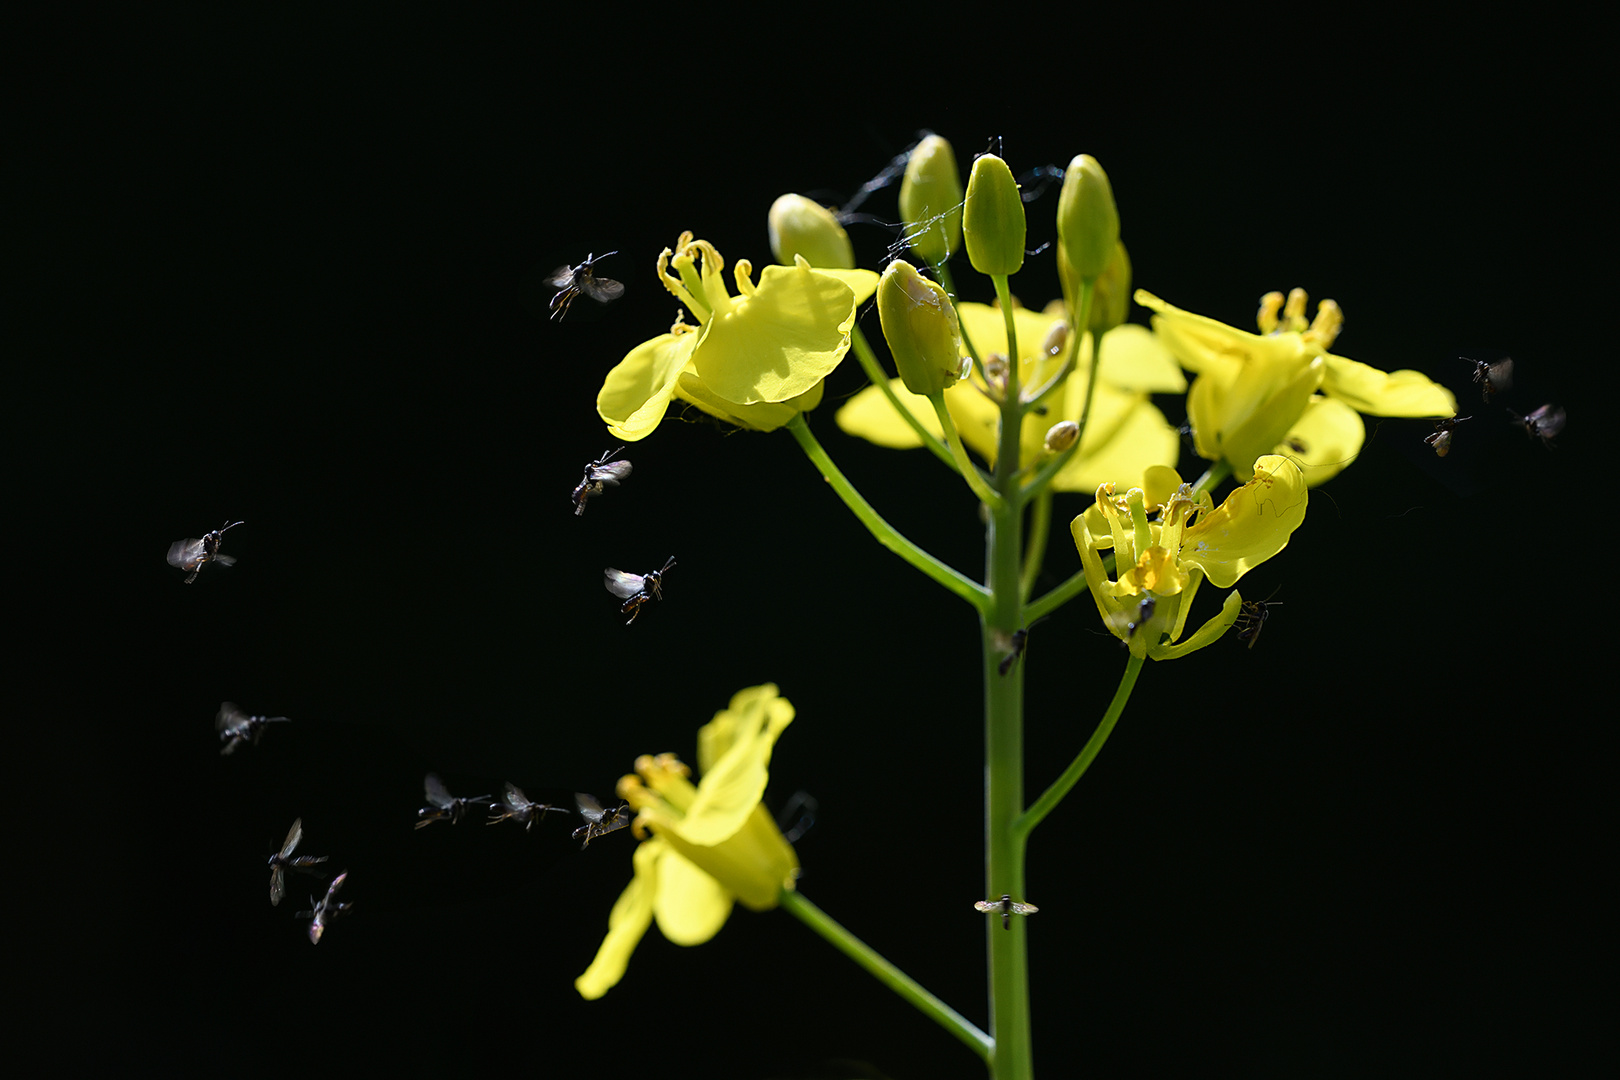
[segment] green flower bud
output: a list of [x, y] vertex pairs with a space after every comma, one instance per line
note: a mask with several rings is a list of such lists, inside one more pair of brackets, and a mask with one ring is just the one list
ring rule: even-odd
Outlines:
[[831, 212], [812, 200], [798, 194], [784, 194], [773, 203], [768, 216], [770, 246], [778, 263], [790, 266], [794, 264], [794, 255], [802, 255], [814, 267], [824, 269], [854, 269], [855, 264], [851, 242], [842, 226]]
[[1007, 164], [996, 155], [984, 154], [975, 161], [970, 176], [963, 213], [963, 232], [969, 259], [974, 269], [987, 276], [1010, 275], [1017, 272], [1023, 264], [1026, 229], [1025, 213], [1018, 186]]
[[1058, 205], [1057, 224], [1060, 244], [1074, 273], [1083, 279], [1097, 277], [1103, 273], [1113, 255], [1120, 233], [1119, 217], [1107, 175], [1092, 156], [1082, 154], [1075, 157], [1066, 171]]
[[1094, 335], [1100, 335], [1123, 323], [1126, 318], [1131, 295], [1131, 265], [1123, 242], [1116, 242], [1114, 253], [1105, 270], [1097, 279], [1089, 319], [1089, 328]]
[[931, 135], [918, 143], [909, 156], [899, 195], [899, 206], [908, 243], [929, 264], [939, 264], [961, 245], [963, 191], [953, 152], [947, 140], [937, 135]]
[[919, 274], [907, 261], [892, 260], [880, 279], [876, 295], [882, 330], [905, 386], [913, 393], [926, 396], [942, 391], [960, 380], [963, 368], [959, 325], [956, 313], [943, 287]]

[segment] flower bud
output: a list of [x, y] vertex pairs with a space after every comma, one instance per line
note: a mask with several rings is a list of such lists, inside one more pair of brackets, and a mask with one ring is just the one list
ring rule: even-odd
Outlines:
[[1060, 243], [1074, 273], [1083, 279], [1094, 279], [1105, 271], [1118, 243], [1120, 228], [1117, 209], [1107, 176], [1097, 161], [1088, 154], [1075, 156], [1066, 172], [1059, 199], [1057, 222]]
[[1052, 426], [1046, 434], [1044, 446], [1049, 453], [1058, 453], [1066, 450], [1075, 443], [1079, 435], [1079, 425], [1073, 421], [1066, 420]]
[[963, 234], [970, 262], [974, 269], [987, 276], [1010, 275], [1017, 272], [1023, 264], [1026, 229], [1025, 213], [1018, 186], [1007, 164], [996, 155], [984, 154], [975, 161], [970, 175], [963, 212]]
[[833, 214], [816, 202], [798, 194], [785, 194], [774, 202], [768, 214], [770, 246], [778, 263], [791, 266], [795, 255], [801, 255], [814, 267], [824, 269], [853, 269], [855, 264], [852, 247], [846, 232]]
[[1096, 281], [1088, 325], [1091, 332], [1098, 336], [1125, 322], [1131, 295], [1131, 265], [1123, 243], [1116, 242], [1114, 252], [1105, 269]]
[[939, 264], [961, 245], [963, 191], [953, 152], [947, 140], [937, 135], [930, 135], [919, 142], [909, 156], [899, 195], [899, 204], [907, 242], [929, 264]]
[[883, 332], [903, 382], [912, 393], [929, 396], [956, 384], [962, 373], [960, 330], [956, 313], [944, 289], [936, 283], [923, 277], [908, 263], [898, 259], [891, 262], [881, 277], [877, 291], [877, 303]]

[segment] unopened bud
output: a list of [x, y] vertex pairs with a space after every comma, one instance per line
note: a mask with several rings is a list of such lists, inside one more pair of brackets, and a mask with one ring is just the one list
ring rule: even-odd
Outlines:
[[877, 302], [882, 330], [904, 384], [913, 393], [929, 396], [956, 384], [962, 373], [960, 328], [955, 310], [942, 286], [918, 274], [914, 267], [902, 260], [893, 260], [883, 274], [877, 287]]
[[1018, 186], [1007, 164], [996, 155], [984, 154], [975, 160], [970, 176], [963, 210], [963, 234], [970, 262], [974, 269], [987, 276], [1011, 275], [1019, 270], [1023, 264], [1026, 232], [1025, 213]]
[[856, 266], [850, 240], [842, 226], [831, 212], [816, 202], [798, 194], [785, 194], [774, 202], [768, 214], [770, 246], [778, 263], [789, 266], [794, 265], [794, 255], [802, 255], [813, 267], [827, 269], [852, 269]]
[[1073, 446], [1079, 436], [1079, 427], [1076, 422], [1066, 420], [1052, 426], [1045, 435], [1045, 449], [1051, 453], [1059, 453]]
[[947, 140], [937, 135], [930, 135], [919, 142], [909, 156], [899, 195], [899, 207], [905, 227], [905, 238], [918, 255], [930, 264], [941, 263], [961, 245], [963, 191], [953, 151]]
[[1118, 212], [1107, 176], [1097, 161], [1088, 154], [1075, 156], [1067, 170], [1059, 199], [1057, 218], [1059, 240], [1073, 272], [1083, 279], [1093, 279], [1105, 272], [1119, 238], [1120, 226]]
[[1116, 242], [1114, 252], [1104, 272], [1097, 278], [1087, 328], [1098, 336], [1125, 322], [1131, 295], [1131, 266], [1123, 242]]

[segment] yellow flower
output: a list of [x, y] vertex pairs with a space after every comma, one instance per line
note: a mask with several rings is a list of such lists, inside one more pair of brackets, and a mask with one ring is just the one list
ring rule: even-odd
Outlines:
[[1153, 330], [1185, 367], [1198, 374], [1187, 399], [1198, 454], [1211, 460], [1226, 459], [1240, 480], [1252, 475], [1255, 459], [1264, 454], [1287, 454], [1302, 463], [1311, 487], [1327, 481], [1357, 456], [1366, 436], [1358, 413], [1400, 417], [1432, 417], [1456, 415], [1454, 395], [1415, 370], [1386, 372], [1328, 353], [1342, 325], [1344, 316], [1335, 302], [1323, 300], [1312, 323], [1305, 323], [1306, 293], [1295, 288], [1286, 300], [1276, 291], [1262, 298], [1258, 320], [1262, 335], [1251, 334], [1176, 308], [1141, 289], [1135, 293], [1136, 302], [1155, 311]]
[[699, 320], [696, 327], [679, 318], [669, 331], [634, 348], [607, 376], [597, 400], [598, 411], [614, 435], [629, 442], [644, 438], [656, 428], [675, 396], [727, 422], [744, 427], [771, 431], [820, 403], [823, 378], [834, 369], [848, 351], [857, 306], [874, 292], [878, 275], [862, 270], [814, 269], [800, 256], [792, 266], [766, 266], [757, 285], [751, 280], [752, 265], [741, 259], [734, 269], [739, 296], [729, 294], [722, 276], [724, 261], [712, 245], [687, 233], [681, 235], [675, 251], [665, 248], [658, 260], [659, 281]]
[[632, 828], [643, 840], [633, 855], [634, 878], [612, 909], [607, 933], [592, 964], [574, 983], [579, 993], [588, 1000], [599, 998], [622, 978], [631, 953], [655, 917], [664, 936], [679, 945], [698, 945], [711, 939], [728, 918], [735, 899], [755, 911], [774, 908], [783, 889], [792, 889], [800, 867], [795, 853], [760, 802], [767, 782], [769, 761], [774, 743], [796, 712], [772, 683], [743, 690], [699, 732], [698, 757], [702, 778], [695, 787], [688, 778], [691, 771], [672, 754], [640, 757], [635, 764], [636, 774], [622, 777], [618, 791], [638, 813]]
[[[1218, 509], [1205, 492], [1196, 501], [1171, 468], [1148, 469], [1145, 488], [1134, 488], [1116, 500], [1112, 484], [1098, 487], [1094, 506], [1072, 520], [1071, 529], [1086, 572], [1087, 582], [1105, 624], [1138, 658], [1175, 659], [1217, 640], [1240, 614], [1241, 594], [1230, 592], [1220, 613], [1179, 644], [1194, 596], [1205, 577], [1224, 589], [1231, 586], [1248, 570], [1281, 551], [1306, 514], [1307, 488], [1301, 469], [1288, 458], [1268, 454], [1255, 462], [1252, 479], [1231, 493]], [[1107, 578], [1098, 551], [1112, 547], [1115, 552], [1118, 581]], [[1158, 522], [1148, 522], [1147, 508], [1162, 507]]]
[[[1091, 491], [1107, 480], [1135, 483], [1145, 468], [1156, 463], [1174, 465], [1179, 453], [1179, 435], [1149, 399], [1149, 394], [1184, 391], [1186, 384], [1169, 351], [1144, 327], [1126, 324], [1103, 334], [1097, 391], [1080, 450], [1052, 482], [1057, 491]], [[1044, 460], [1046, 432], [1063, 420], [1079, 420], [1084, 405], [1093, 339], [1089, 336], [1082, 342], [1076, 368], [1059, 388], [1043, 400], [1044, 413], [1032, 411], [1025, 418], [1021, 434], [1021, 467]], [[993, 465], [996, 452], [1000, 408], [985, 395], [983, 381], [976, 376], [945, 391], [945, 400], [964, 443]], [[896, 415], [878, 388], [868, 387], [850, 400], [837, 414], [837, 422], [845, 432], [894, 449], [920, 447], [916, 433]], [[1017, 307], [1014, 314], [1020, 357], [1020, 386], [1037, 388], [1061, 368], [1062, 355], [1052, 356], [1045, 343], [1054, 324], [1063, 320], [1062, 304], [1054, 303], [1043, 313]], [[1006, 333], [1001, 309], [976, 303], [960, 303], [957, 308], [963, 333], [986, 356], [1006, 353]], [[928, 399], [909, 393], [899, 378], [890, 383], [900, 401], [935, 435], [942, 431]]]

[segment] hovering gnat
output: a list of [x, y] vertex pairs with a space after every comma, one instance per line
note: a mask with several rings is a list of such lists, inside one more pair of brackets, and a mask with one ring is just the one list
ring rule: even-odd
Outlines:
[[819, 802], [806, 792], [800, 790], [790, 797], [778, 816], [778, 826], [788, 844], [795, 844], [814, 827], [819, 809]]
[[600, 303], [607, 303], [618, 298], [623, 294], [624, 286], [621, 282], [603, 277], [596, 277], [594, 273], [594, 261], [618, 253], [613, 251], [600, 256], [588, 255], [586, 260], [577, 266], [561, 266], [547, 278], [547, 284], [559, 290], [550, 301], [551, 319], [560, 320], [565, 316], [575, 297], [581, 293]]
[[229, 755], [240, 745], [247, 742], [257, 744], [267, 724], [291, 721], [286, 717], [249, 716], [233, 703], [227, 701], [222, 703], [216, 717], [216, 729], [220, 739], [225, 745], [221, 747], [220, 755]]
[[1434, 431], [1423, 439], [1424, 443], [1432, 447], [1438, 457], [1447, 456], [1451, 447], [1453, 429], [1462, 422], [1471, 419], [1471, 416], [1453, 416], [1455, 417], [1440, 420], [1436, 423]]
[[1526, 416], [1520, 416], [1511, 410], [1508, 411], [1513, 423], [1523, 427], [1528, 436], [1541, 439], [1544, 446], [1552, 448], [1552, 440], [1564, 427], [1566, 415], [1562, 407], [1549, 404], [1545, 404]]
[[653, 598], [662, 599], [661, 588], [662, 577], [676, 563], [672, 555], [661, 570], [652, 571], [645, 575], [630, 574], [611, 568], [606, 568], [604, 583], [607, 590], [614, 595], [623, 599], [620, 613], [628, 613], [627, 626], [634, 621], [642, 605]]
[[329, 860], [327, 856], [293, 856], [294, 851], [302, 839], [301, 817], [294, 821], [279, 852], [268, 857], [271, 871], [270, 884], [270, 901], [273, 905], [279, 905], [285, 893], [285, 871], [290, 868], [313, 874], [315, 870], [308, 869]]
[[1271, 602], [1269, 598], [1264, 601], [1246, 601], [1242, 602], [1238, 618], [1234, 621], [1233, 626], [1238, 628], [1237, 639], [1245, 642], [1247, 648], [1252, 649], [1258, 640], [1271, 608], [1284, 605], [1280, 602]]
[[1032, 904], [1013, 901], [1009, 893], [998, 900], [975, 901], [974, 908], [981, 913], [1001, 915], [1004, 929], [1010, 929], [1010, 917], [1015, 914], [1026, 915], [1038, 912], [1038, 907]]
[[318, 903], [311, 897], [312, 910], [298, 913], [298, 918], [310, 918], [309, 938], [312, 944], [318, 944], [326, 928], [334, 918], [349, 911], [353, 907], [353, 903], [336, 901], [335, 896], [346, 880], [347, 870], [337, 876], [330, 884], [324, 897]]
[[582, 851], [591, 841], [607, 834], [627, 827], [632, 822], [628, 804], [622, 804], [614, 810], [605, 810], [593, 796], [585, 793], [576, 793], [576, 807], [587, 823], [573, 831], [572, 838], [581, 841]]
[[1481, 386], [1482, 400], [1488, 404], [1496, 393], [1511, 388], [1512, 382], [1513, 361], [1507, 356], [1493, 363], [1464, 357], [1458, 358], [1474, 365], [1472, 381]]
[[435, 821], [448, 819], [453, 823], [457, 823], [467, 807], [474, 804], [489, 805], [491, 798], [488, 794], [472, 797], [453, 797], [436, 774], [430, 773], [425, 776], [424, 787], [427, 800], [431, 805], [419, 810], [419, 819], [415, 826], [418, 830]]
[[1009, 635], [999, 631], [993, 632], [993, 643], [998, 649], [1007, 653], [998, 665], [998, 673], [1004, 677], [1018, 661], [1025, 651], [1029, 634], [1032, 628], [1048, 617], [1043, 615], [1035, 620], [1028, 626], [1017, 629]]
[[236, 560], [232, 557], [219, 554], [223, 533], [245, 522], [240, 521], [232, 523], [227, 521], [221, 528], [212, 531], [200, 538], [190, 538], [174, 542], [168, 551], [167, 560], [172, 566], [191, 572], [185, 580], [188, 584], [194, 582], [202, 565], [209, 562], [216, 562], [223, 567], [233, 565]]
[[585, 466], [583, 478], [572, 494], [576, 516], [583, 515], [587, 501], [590, 497], [602, 494], [606, 487], [617, 487], [633, 470], [629, 461], [610, 461], [613, 457], [623, 450], [622, 446], [605, 454]]
[[1117, 630], [1125, 630], [1127, 640], [1131, 639], [1153, 616], [1156, 610], [1156, 597], [1150, 593], [1144, 595], [1134, 610], [1122, 610], [1108, 616], [1108, 623]]
[[524, 826], [526, 830], [550, 811], [562, 808], [529, 800], [520, 788], [507, 781], [504, 785], [502, 801], [491, 803], [490, 808], [491, 817], [485, 824], [492, 825], [504, 820], [511, 819]]

